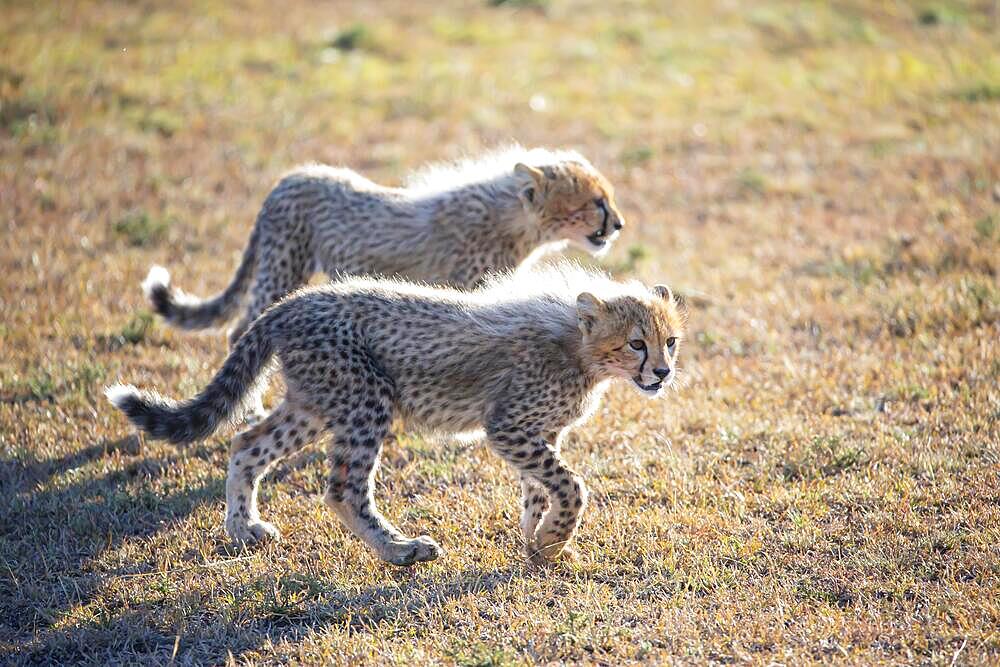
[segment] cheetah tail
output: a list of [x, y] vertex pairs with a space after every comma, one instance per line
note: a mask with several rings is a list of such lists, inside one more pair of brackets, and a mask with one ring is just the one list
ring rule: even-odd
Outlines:
[[187, 444], [205, 438], [215, 432], [222, 421], [235, 419], [242, 415], [248, 398], [256, 394], [258, 381], [267, 377], [266, 369], [274, 353], [273, 345], [264, 324], [266, 317], [259, 319], [237, 342], [222, 367], [206, 387], [194, 397], [182, 402], [177, 402], [153, 392], [141, 391], [130, 385], [117, 384], [106, 388], [105, 393], [109, 401], [126, 415], [132, 424], [153, 438], [166, 440], [175, 444]]
[[226, 289], [215, 296], [205, 299], [186, 294], [179, 289], [171, 286], [169, 272], [161, 266], [153, 266], [142, 284], [142, 288], [154, 311], [162, 316], [171, 324], [182, 329], [195, 330], [219, 326], [234, 318], [250, 285], [257, 262], [258, 230], [255, 226], [234, 278]]

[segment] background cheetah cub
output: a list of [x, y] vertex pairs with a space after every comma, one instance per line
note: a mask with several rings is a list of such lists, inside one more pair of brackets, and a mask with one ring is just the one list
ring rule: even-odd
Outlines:
[[138, 427], [153, 436], [181, 444], [209, 436], [225, 418], [234, 418], [272, 355], [280, 360], [288, 389], [283, 402], [266, 420], [233, 438], [228, 472], [226, 530], [234, 540], [249, 542], [279, 535], [277, 529], [261, 520], [256, 503], [259, 479], [277, 462], [325, 434], [332, 436], [329, 452], [331, 470], [324, 500], [343, 522], [385, 560], [401, 566], [437, 558], [442, 551], [430, 537], [408, 538], [377, 510], [371, 491], [381, 449], [395, 415], [412, 428], [439, 432], [461, 432], [484, 428], [490, 447], [520, 472], [523, 500], [521, 526], [529, 554], [543, 558], [555, 557], [573, 536], [588, 496], [583, 481], [560, 458], [560, 441], [565, 429], [592, 414], [609, 380], [621, 377], [647, 396], [655, 396], [674, 381], [679, 346], [686, 326], [685, 304], [662, 285], [649, 288], [637, 282], [621, 283], [571, 264], [501, 276], [474, 293], [362, 278], [302, 290], [264, 313], [236, 343], [220, 371], [200, 394], [180, 404], [126, 385], [109, 387], [107, 397]]
[[171, 288], [168, 271], [154, 266], [142, 286], [154, 309], [173, 325], [186, 329], [201, 329], [225, 324], [243, 310], [243, 316], [229, 334], [232, 343], [266, 307], [307, 282], [313, 273], [396, 276], [415, 281], [472, 289], [488, 271], [503, 271], [572, 242], [596, 254], [607, 250], [625, 223], [615, 204], [612, 186], [586, 159], [574, 151], [529, 150], [516, 146], [469, 161], [427, 168], [411, 177], [408, 188], [382, 187], [349, 169], [317, 165], [302, 167], [286, 175], [266, 198], [234, 279], [223, 292], [205, 301]]

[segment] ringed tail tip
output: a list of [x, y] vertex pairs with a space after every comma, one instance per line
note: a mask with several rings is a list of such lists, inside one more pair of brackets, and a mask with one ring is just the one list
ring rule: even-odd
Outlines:
[[152, 305], [155, 311], [161, 315], [166, 313], [170, 303], [170, 272], [165, 268], [155, 264], [150, 270], [146, 277], [141, 284], [142, 289], [147, 299]]
[[120, 410], [125, 410], [127, 406], [130, 402], [138, 397], [139, 393], [138, 389], [131, 385], [121, 384], [115, 384], [106, 387], [104, 391], [105, 396], [114, 406]]

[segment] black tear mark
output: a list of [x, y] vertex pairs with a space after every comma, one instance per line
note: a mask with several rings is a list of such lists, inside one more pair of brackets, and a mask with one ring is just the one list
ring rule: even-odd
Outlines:
[[602, 212], [602, 220], [600, 232], [600, 235], [603, 236], [607, 234], [607, 224], [609, 217], [609, 213], [605, 203], [603, 199], [599, 198], [595, 202], [597, 206]]

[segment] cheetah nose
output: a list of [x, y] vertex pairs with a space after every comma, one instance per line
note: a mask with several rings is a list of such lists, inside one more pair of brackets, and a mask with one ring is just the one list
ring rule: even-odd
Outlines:
[[653, 368], [653, 372], [660, 380], [667, 378], [671, 372], [671, 368]]
[[623, 223], [620, 218], [616, 218], [614, 221], [613, 226], [614, 230], [621, 230], [623, 227]]

